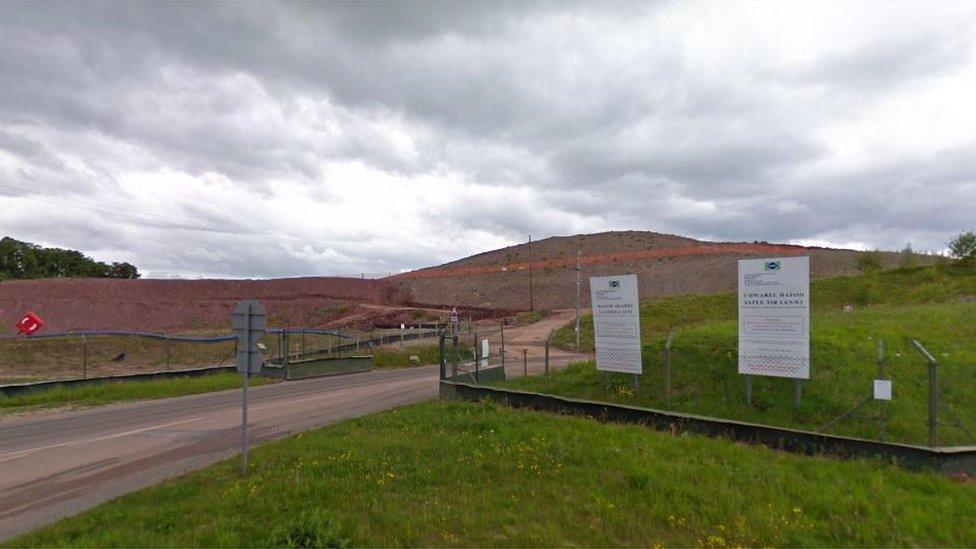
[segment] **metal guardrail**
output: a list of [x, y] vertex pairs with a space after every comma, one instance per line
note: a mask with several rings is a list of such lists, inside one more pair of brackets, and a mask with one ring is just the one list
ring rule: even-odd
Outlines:
[[[29, 336], [15, 335], [0, 335], [0, 339], [23, 340], [47, 339], [63, 337], [100, 336], [119, 336], [140, 337], [177, 342], [212, 343], [236, 340], [236, 335], [232, 334], [209, 336], [194, 336], [170, 334], [157, 332], [103, 330], [96, 331], [69, 331], [42, 333], [34, 334]], [[340, 331], [310, 328], [303, 329], [289, 328], [268, 329], [269, 334], [280, 334], [284, 333], [295, 334], [300, 333], [318, 335], [328, 335], [344, 339], [357, 340], [355, 336], [344, 334]]]
[[152, 339], [177, 342], [212, 343], [235, 340], [237, 336], [233, 334], [214, 336], [185, 336], [154, 332], [120, 331], [64, 331], [62, 332], [41, 333], [28, 336], [12, 335], [0, 335], [0, 339], [18, 340], [25, 341], [41, 339], [50, 339], [63, 337], [100, 336], [142, 337]]

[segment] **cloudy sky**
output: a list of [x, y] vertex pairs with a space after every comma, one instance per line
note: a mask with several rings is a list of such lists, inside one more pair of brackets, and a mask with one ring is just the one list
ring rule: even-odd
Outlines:
[[152, 277], [260, 277], [394, 272], [429, 265], [532, 238], [616, 229], [644, 229], [716, 240], [760, 240], [887, 248], [941, 249], [953, 234], [976, 225], [976, 3], [591, 3], [255, 4], [21, 3], [0, 2], [0, 233], [44, 244], [80, 249], [101, 260], [128, 260]]

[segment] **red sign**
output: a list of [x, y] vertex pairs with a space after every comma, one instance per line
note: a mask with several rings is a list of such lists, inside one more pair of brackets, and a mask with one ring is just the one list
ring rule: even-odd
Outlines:
[[32, 335], [43, 327], [44, 321], [33, 312], [27, 312], [16, 325], [18, 332], [28, 336]]

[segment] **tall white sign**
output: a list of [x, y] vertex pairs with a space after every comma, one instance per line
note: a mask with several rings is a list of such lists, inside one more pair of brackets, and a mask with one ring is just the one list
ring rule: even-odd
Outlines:
[[738, 372], [742, 374], [808, 379], [810, 374], [809, 331], [809, 257], [804, 257], [740, 260], [738, 265], [739, 281], [738, 287], [739, 349]]
[[637, 276], [630, 275], [590, 277], [590, 286], [594, 325], [596, 356], [596, 369], [601, 370], [638, 374], [642, 373]]

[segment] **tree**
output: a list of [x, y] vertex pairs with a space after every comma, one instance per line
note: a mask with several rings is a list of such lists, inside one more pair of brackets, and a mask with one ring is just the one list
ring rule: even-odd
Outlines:
[[59, 278], [63, 277], [122, 278], [139, 278], [139, 273], [135, 267], [127, 263], [114, 263], [110, 264], [93, 260], [79, 251], [57, 248], [45, 248], [35, 244], [24, 242], [5, 236], [0, 241], [0, 280], [12, 279]]
[[951, 256], [963, 262], [970, 263], [976, 261], [976, 232], [970, 230], [959, 234], [948, 244]]
[[108, 278], [129, 279], [137, 279], [141, 276], [135, 266], [126, 262], [113, 262], [106, 275]]
[[857, 267], [860, 272], [866, 274], [879, 272], [883, 270], [883, 256], [881, 251], [877, 250], [860, 252], [857, 261]]
[[900, 268], [911, 268], [916, 266], [918, 262], [916, 255], [912, 248], [910, 243], [900, 252]]

